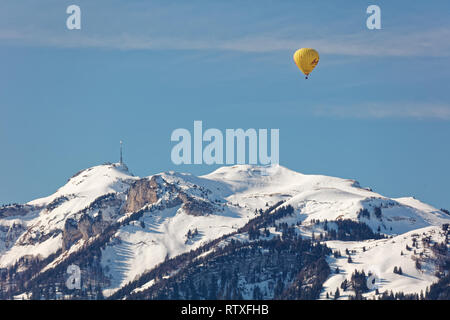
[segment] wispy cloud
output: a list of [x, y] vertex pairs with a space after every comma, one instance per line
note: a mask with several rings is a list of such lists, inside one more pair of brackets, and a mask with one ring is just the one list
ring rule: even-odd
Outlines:
[[[282, 5], [269, 0], [264, 2], [266, 6], [254, 10], [256, 5], [248, 3], [236, 6], [239, 1], [220, 2], [200, 1], [193, 3], [180, 2], [176, 4], [159, 1], [150, 3], [139, 1], [115, 1], [105, 10], [105, 4], [95, 1], [82, 0], [83, 20], [81, 31], [69, 31], [65, 29], [65, 6], [56, 0], [36, 1], [29, 0], [25, 1], [3, 0], [0, 6], [0, 40], [3, 45], [13, 44], [36, 46], [89, 48], [99, 48], [123, 50], [213, 50], [266, 53], [280, 51], [291, 51], [301, 47], [315, 47], [322, 53], [352, 56], [425, 56], [450, 57], [450, 25], [444, 13], [435, 13], [440, 9], [429, 10], [428, 6], [424, 5], [425, 12], [419, 17], [406, 13], [401, 15], [403, 23], [386, 23], [386, 29], [378, 30], [366, 30], [362, 19], [358, 25], [341, 21], [341, 15], [353, 12], [354, 5], [337, 6], [335, 14], [325, 10], [316, 11], [314, 17], [303, 17], [299, 19], [295, 9], [300, 7], [290, 4]], [[362, 10], [358, 19], [365, 18], [365, 11]], [[351, 16], [350, 21], [355, 20], [355, 16]]]
[[82, 31], [68, 32], [56, 35], [43, 32], [32, 32], [22, 33], [18, 31], [0, 31], [0, 40], [7, 40], [11, 44], [16, 44], [38, 46], [91, 48], [99, 48], [125, 50], [215, 50], [245, 52], [257, 52], [262, 53], [288, 50], [292, 51], [299, 47], [313, 47], [318, 49], [321, 53], [354, 56], [423, 56], [446, 57], [450, 56], [450, 42], [445, 40], [450, 38], [450, 28], [441, 28], [415, 32], [406, 32], [402, 33], [383, 30], [340, 35], [329, 34], [321, 37], [313, 38], [295, 36], [266, 34], [237, 35], [231, 38], [223, 39], [202, 35], [181, 38], [166, 36], [162, 37], [128, 33], [112, 35], [92, 35]]
[[348, 118], [372, 118], [376, 119], [393, 118], [405, 118], [423, 120], [429, 119], [449, 121], [450, 119], [450, 104], [419, 103], [403, 102], [388, 103], [374, 102], [372, 103], [368, 103], [349, 105], [337, 105], [317, 106], [311, 111], [318, 116], [326, 116]]

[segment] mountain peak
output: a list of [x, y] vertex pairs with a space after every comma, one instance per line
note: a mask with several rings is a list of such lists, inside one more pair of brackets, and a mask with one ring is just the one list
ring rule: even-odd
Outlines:
[[70, 195], [77, 195], [88, 200], [93, 199], [102, 195], [113, 192], [123, 192], [128, 186], [127, 182], [138, 178], [131, 174], [125, 164], [115, 163], [107, 163], [95, 166], [81, 170], [72, 176], [65, 185], [59, 188], [53, 195], [32, 201], [27, 204], [34, 205], [45, 205], [51, 202], [58, 197]]

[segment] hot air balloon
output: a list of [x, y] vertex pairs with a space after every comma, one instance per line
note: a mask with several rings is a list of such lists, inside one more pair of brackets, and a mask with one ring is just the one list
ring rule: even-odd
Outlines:
[[319, 55], [317, 51], [311, 48], [301, 48], [294, 53], [293, 57], [294, 61], [300, 70], [305, 74], [307, 80], [309, 75], [319, 62]]

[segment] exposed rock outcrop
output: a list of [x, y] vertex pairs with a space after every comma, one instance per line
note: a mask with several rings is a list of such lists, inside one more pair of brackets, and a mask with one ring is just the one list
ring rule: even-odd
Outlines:
[[90, 238], [99, 234], [104, 230], [107, 225], [107, 223], [103, 220], [100, 212], [95, 218], [93, 218], [87, 214], [83, 214], [78, 221], [72, 218], [68, 218], [65, 222], [63, 233], [63, 250], [67, 250], [76, 242], [81, 239], [87, 240]]
[[175, 184], [169, 183], [159, 176], [153, 176], [149, 179], [142, 179], [137, 181], [130, 187], [126, 203], [122, 211], [125, 212], [135, 212], [147, 205], [156, 203], [160, 198], [164, 198], [162, 206], [169, 208], [181, 205], [186, 213], [196, 216], [214, 213], [214, 206], [210, 203], [199, 198], [191, 196], [178, 188]]
[[203, 215], [212, 214], [214, 211], [214, 206], [210, 203], [203, 200], [194, 198], [189, 196], [182, 192], [180, 192], [178, 196], [178, 198], [182, 200], [183, 206], [183, 210], [188, 214], [195, 216], [199, 216]]
[[17, 204], [14, 204], [10, 205], [0, 206], [0, 218], [10, 217], [15, 216], [24, 216], [33, 210], [36, 210], [40, 208], [33, 206], [25, 204], [26, 205]]
[[156, 176], [154, 176], [149, 179], [142, 179], [138, 180], [132, 184], [128, 192], [127, 199], [126, 203], [122, 210], [124, 212], [134, 212], [140, 209], [145, 205], [154, 203], [158, 201], [158, 184]]
[[65, 223], [63, 231], [63, 250], [65, 250], [69, 249], [71, 245], [78, 241], [80, 239], [81, 239], [82, 235], [78, 228], [78, 224], [76, 220], [72, 218], [70, 218], [65, 221]]

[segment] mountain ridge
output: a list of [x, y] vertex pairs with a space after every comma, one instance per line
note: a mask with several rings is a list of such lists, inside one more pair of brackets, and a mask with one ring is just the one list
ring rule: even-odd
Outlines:
[[[46, 265], [22, 284], [69, 261], [71, 256], [98, 246], [95, 250], [95, 269], [101, 276], [102, 295], [109, 296], [129, 283], [168, 259], [201, 247], [215, 239], [234, 233], [260, 214], [261, 210], [280, 203], [293, 209], [292, 216], [282, 218], [279, 222], [295, 226], [295, 233], [307, 239], [316, 234], [329, 232], [320, 222], [327, 221], [339, 232], [347, 220], [366, 225], [375, 233], [379, 233], [386, 237], [395, 237], [412, 231], [430, 227], [435, 231], [450, 220], [448, 214], [412, 198], [391, 199], [361, 187], [357, 181], [326, 176], [301, 174], [278, 165], [267, 167], [248, 165], [238, 165], [220, 168], [206, 175], [200, 176], [169, 171], [142, 178], [131, 175], [126, 166], [119, 164], [106, 164], [82, 170], [70, 178], [67, 183], [50, 196], [31, 201], [23, 205], [5, 206], [0, 208], [0, 270], [9, 270], [15, 266], [31, 274], [29, 263], [40, 265], [46, 260]], [[430, 276], [425, 282], [428, 286], [437, 277]], [[274, 229], [268, 233], [280, 234]]]

